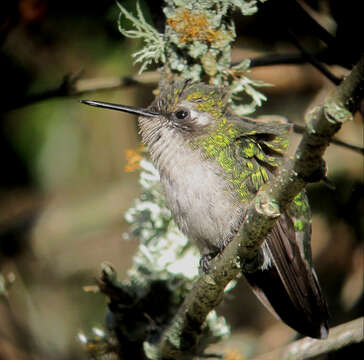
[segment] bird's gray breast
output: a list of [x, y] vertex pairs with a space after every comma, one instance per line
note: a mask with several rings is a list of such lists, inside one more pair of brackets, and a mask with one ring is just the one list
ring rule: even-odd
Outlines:
[[241, 204], [237, 199], [230, 184], [225, 178], [219, 165], [210, 160], [203, 159], [199, 150], [194, 149], [185, 143], [178, 144], [174, 141], [173, 146], [166, 146], [158, 157], [157, 165], [159, 169], [167, 203], [178, 226], [189, 239], [196, 242], [202, 253], [214, 252], [222, 249], [224, 243], [229, 240], [237, 228], [242, 218]]

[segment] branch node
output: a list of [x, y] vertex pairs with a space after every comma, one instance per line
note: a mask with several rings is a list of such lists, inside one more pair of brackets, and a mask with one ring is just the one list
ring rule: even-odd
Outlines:
[[258, 213], [266, 216], [273, 219], [277, 218], [281, 215], [280, 208], [278, 204], [278, 203], [271, 199], [269, 197], [267, 193], [261, 193], [259, 198], [255, 203], [255, 208], [257, 212]]
[[324, 110], [325, 116], [328, 122], [335, 124], [342, 124], [348, 122], [353, 119], [353, 114], [342, 104], [338, 102], [334, 101], [327, 101], [324, 105]]

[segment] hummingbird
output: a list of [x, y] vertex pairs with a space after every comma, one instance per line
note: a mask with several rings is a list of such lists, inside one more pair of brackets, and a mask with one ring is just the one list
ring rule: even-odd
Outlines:
[[[210, 260], [222, 252], [236, 234], [244, 221], [247, 207], [262, 185], [274, 177], [285, 159], [289, 141], [290, 124], [279, 120], [261, 121], [235, 115], [229, 105], [229, 93], [225, 88], [192, 81], [175, 81], [161, 88], [159, 94], [148, 108], [141, 108], [89, 100], [81, 100], [83, 104], [140, 115], [138, 119], [142, 140], [149, 150], [151, 158], [159, 172], [167, 204], [178, 227], [188, 238], [198, 246], [201, 253], [201, 266], [206, 272]], [[253, 291], [264, 305], [277, 317], [301, 334], [315, 338], [325, 339], [328, 335], [328, 311], [326, 301], [322, 293], [316, 273], [313, 267], [310, 242], [311, 234], [311, 215], [307, 197], [304, 191], [295, 197], [289, 208], [281, 215], [273, 228], [264, 240], [257, 257], [260, 261], [253, 270], [242, 270]]]

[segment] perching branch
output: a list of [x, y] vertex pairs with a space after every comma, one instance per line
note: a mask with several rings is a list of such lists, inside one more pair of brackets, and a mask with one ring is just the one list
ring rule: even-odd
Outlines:
[[279, 217], [285, 210], [296, 195], [303, 190], [308, 183], [320, 180], [324, 175], [324, 161], [322, 157], [334, 134], [341, 128], [342, 124], [351, 120], [361, 100], [364, 96], [364, 53], [360, 60], [349, 75], [343, 81], [326, 99], [325, 103], [311, 111], [307, 117], [306, 131], [303, 135], [292, 161], [287, 161], [273, 181], [262, 187], [248, 208], [245, 220], [236, 236], [219, 257], [211, 262], [210, 271], [199, 278], [169, 327], [164, 333], [156, 347], [157, 358], [166, 359], [178, 359], [189, 353], [193, 353], [197, 346], [200, 333], [207, 315], [217, 305], [221, 302], [226, 285], [238, 275], [241, 267], [252, 263], [258, 252], [261, 245]]
[[360, 317], [352, 321], [342, 324], [331, 329], [328, 339], [323, 340], [319, 340], [306, 337], [302, 339], [263, 355], [255, 357], [253, 360], [283, 360], [287, 359], [292, 360], [302, 360], [311, 359], [318, 356], [331, 353], [350, 345], [352, 345], [364, 342], [363, 326], [364, 318]]

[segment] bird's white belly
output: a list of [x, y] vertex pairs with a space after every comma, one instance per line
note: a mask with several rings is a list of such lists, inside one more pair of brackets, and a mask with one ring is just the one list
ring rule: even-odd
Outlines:
[[161, 174], [161, 180], [164, 187], [167, 203], [177, 224], [181, 231], [187, 235], [189, 239], [195, 241], [200, 248], [202, 253], [214, 252], [222, 248], [222, 244], [231, 236], [232, 232], [237, 226], [242, 216], [241, 205], [236, 199], [229, 183], [222, 175], [219, 166], [216, 164], [199, 158], [195, 159], [196, 153], [192, 152], [190, 157], [186, 157], [187, 161], [176, 160], [176, 161], [167, 174]]

